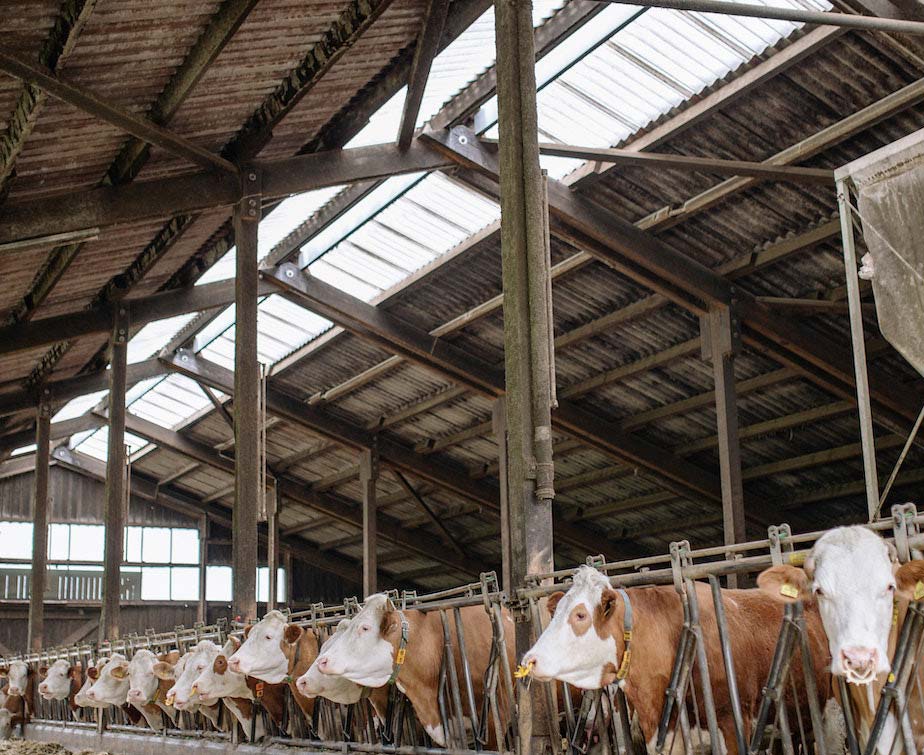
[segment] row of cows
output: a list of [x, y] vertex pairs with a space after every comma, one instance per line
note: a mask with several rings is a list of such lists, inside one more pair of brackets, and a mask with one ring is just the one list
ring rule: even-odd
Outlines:
[[[244, 738], [264, 736], [264, 718], [276, 731], [295, 731], [295, 713], [316, 724], [315, 708], [320, 697], [345, 706], [367, 700], [380, 724], [387, 717], [392, 689], [404, 694], [433, 745], [446, 746], [477, 735], [483, 748], [504, 749], [514, 716], [502, 685], [491, 684], [492, 669], [521, 678], [519, 689], [527, 689], [529, 680], [554, 681], [584, 692], [619, 685], [645, 742], [654, 742], [685, 618], [679, 593], [672, 585], [614, 589], [609, 578], [589, 566], [579, 568], [567, 592], [552, 593], [546, 604], [551, 617], [515, 670], [514, 623], [505, 609], [499, 626], [482, 604], [459, 608], [454, 623], [439, 612], [397, 607], [384, 595], [371, 595], [359, 610], [323, 639], [315, 629], [288, 622], [284, 613], [273, 611], [222, 646], [206, 639], [184, 654], [138, 649], [129, 659], [117, 652], [86, 670], [63, 659], [37, 670], [20, 660], [9, 663], [6, 707], [14, 725], [28, 719], [33, 685], [45, 700], [67, 700], [72, 709], [114, 706], [132, 711], [139, 724], [161, 731], [182, 712], [198, 714], [215, 724], [223, 707], [238, 724]], [[743, 724], [749, 737], [770, 671], [786, 604], [801, 600], [804, 608], [818, 703], [834, 718], [848, 701], [862, 742], [868, 735], [882, 686], [886, 680], [899, 626], [910, 601], [924, 597], [924, 560], [898, 565], [893, 547], [869, 529], [851, 526], [830, 531], [818, 540], [802, 566], [776, 565], [760, 574], [757, 589], [721, 590]], [[707, 585], [696, 584], [703, 637], [716, 718], [727, 752], [735, 748], [733, 697], [725, 674], [716, 616]], [[441, 701], [449, 677], [466, 680], [467, 732], [446, 730], [454, 723]], [[919, 705], [910, 712], [918, 752], [924, 744], [924, 714]], [[888, 753], [901, 725], [892, 714], [877, 749]], [[804, 711], [804, 693], [783, 698], [794, 719]], [[846, 679], [849, 701], [842, 699], [831, 675]], [[827, 752], [844, 752], [844, 742], [828, 738]], [[316, 736], [338, 739], [336, 732], [312, 730]], [[489, 709], [496, 719], [493, 732], [484, 720]], [[451, 648], [454, 668], [446, 669], [447, 646]], [[562, 725], [574, 717], [557, 710]], [[798, 656], [792, 670], [801, 675]], [[296, 704], [287, 714], [286, 699]]]

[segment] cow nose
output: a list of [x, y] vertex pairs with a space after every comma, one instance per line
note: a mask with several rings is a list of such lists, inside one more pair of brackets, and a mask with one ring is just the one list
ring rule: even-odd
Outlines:
[[308, 686], [306, 677], [302, 676], [296, 680], [296, 687], [299, 693], [303, 695], [308, 696]]
[[8, 691], [10, 695], [16, 696], [21, 694], [21, 692], [19, 688], [15, 686], [10, 685]]
[[189, 701], [187, 699], [176, 696], [174, 699], [173, 705], [176, 709], [183, 710]]
[[841, 665], [847, 676], [867, 681], [874, 674], [877, 664], [878, 652], [875, 648], [853, 647], [842, 648], [840, 655]]
[[40, 693], [48, 693], [48, 689], [47, 684], [43, 683], [39, 685], [39, 689]]
[[96, 699], [95, 691], [89, 690], [86, 694], [89, 699], [94, 700]]
[[129, 689], [128, 696], [133, 699], [137, 699], [141, 697], [142, 693], [140, 689]]

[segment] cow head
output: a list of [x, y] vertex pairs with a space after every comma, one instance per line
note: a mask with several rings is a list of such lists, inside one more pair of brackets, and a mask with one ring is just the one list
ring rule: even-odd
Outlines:
[[289, 673], [289, 656], [287, 652], [287, 645], [297, 641], [300, 637], [303, 630], [296, 625], [287, 623], [285, 615], [276, 609], [266, 614], [260, 622], [245, 629], [243, 642], [238, 650], [229, 659], [228, 667], [231, 671], [244, 674], [272, 684], [283, 682]]
[[855, 684], [870, 684], [878, 674], [890, 671], [889, 646], [895, 593], [912, 600], [917, 585], [924, 579], [924, 562], [910, 562], [898, 568], [894, 549], [875, 533], [859, 525], [831, 530], [817, 541], [805, 561], [804, 568], [787, 565], [774, 566], [762, 572], [758, 579], [758, 586], [775, 600], [782, 602], [805, 601], [816, 602], [828, 640], [832, 661], [832, 672]]
[[624, 607], [623, 600], [611, 586], [607, 577], [591, 567], [582, 565], [575, 574], [571, 588], [566, 593], [558, 592], [549, 597], [548, 607], [552, 616], [550, 622], [535, 644], [525, 655], [522, 662], [531, 669], [532, 675], [542, 681], [556, 679], [582, 689], [598, 689], [615, 681], [616, 666], [621, 650]]
[[79, 707], [102, 707], [105, 705], [92, 700], [88, 695], [89, 691], [92, 687], [99, 676], [99, 671], [106, 661], [104, 660], [94, 665], [92, 663], [88, 665], [86, 676], [81, 687], [75, 696], [74, 703]]
[[86, 694], [93, 705], [111, 705], [120, 706], [126, 702], [128, 690], [130, 685], [129, 674], [129, 664], [124, 655], [116, 653], [111, 656], [105, 664], [97, 668], [97, 678]]
[[154, 667], [159, 661], [158, 657], [151, 651], [147, 649], [138, 649], [134, 654], [128, 666], [130, 686], [127, 695], [127, 702], [136, 705], [143, 705], [150, 702], [155, 698], [159, 685], [160, 679], [154, 674]]
[[335, 676], [321, 672], [318, 666], [318, 660], [328, 655], [337, 643], [342, 641], [351, 622], [349, 619], [344, 619], [338, 625], [333, 635], [326, 640], [320, 649], [319, 656], [304, 674], [297, 679], [296, 686], [299, 692], [306, 697], [323, 697], [337, 703], [346, 704], [353, 704], [360, 700], [364, 687], [342, 676]]
[[30, 674], [34, 673], [23, 660], [15, 660], [10, 663], [7, 668], [7, 676], [8, 680], [7, 693], [10, 696], [22, 696], [26, 691]]
[[231, 697], [251, 698], [252, 694], [247, 686], [244, 674], [229, 670], [228, 659], [240, 648], [240, 642], [237, 638], [233, 637], [228, 639], [224, 647], [214, 658], [211, 664], [203, 669], [194, 682], [200, 701], [206, 705], [211, 705], [220, 698]]
[[219, 645], [209, 640], [202, 640], [191, 651], [184, 656], [181, 667], [175, 670], [175, 684], [170, 690], [168, 695], [177, 710], [187, 710], [201, 702], [196, 687], [196, 681], [201, 673], [211, 664], [220, 651]]
[[65, 699], [70, 695], [72, 679], [74, 670], [69, 661], [60, 658], [45, 670], [43, 681], [39, 685], [39, 693], [44, 700], [58, 700]]
[[394, 659], [401, 637], [401, 615], [385, 594], [376, 594], [367, 598], [362, 609], [352, 618], [342, 633], [342, 637], [317, 657], [317, 670], [326, 675], [341, 676], [359, 685], [371, 687], [380, 687], [386, 684], [394, 671]]

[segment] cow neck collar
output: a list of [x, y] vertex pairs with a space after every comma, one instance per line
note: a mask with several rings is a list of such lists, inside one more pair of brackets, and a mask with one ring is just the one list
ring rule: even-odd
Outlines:
[[406, 651], [409, 633], [409, 622], [402, 611], [398, 611], [401, 618], [401, 634], [399, 644], [394, 657], [392, 673], [386, 684], [391, 685], [395, 683], [406, 658]]
[[624, 602], [623, 634], [624, 648], [619, 668], [616, 673], [616, 684], [623, 687], [629, 672], [631, 657], [631, 646], [633, 631], [633, 613], [631, 604], [628, 593], [625, 589], [619, 588], [617, 590]]

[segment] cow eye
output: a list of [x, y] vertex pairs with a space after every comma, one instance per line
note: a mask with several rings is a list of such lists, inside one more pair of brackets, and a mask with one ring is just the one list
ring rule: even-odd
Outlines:
[[823, 590], [819, 587], [815, 587], [813, 591], [815, 596], [818, 597], [826, 597], [826, 596]]
[[370, 626], [368, 625], [363, 625], [360, 627], [360, 631], [363, 632], [367, 632], [370, 630]]
[[584, 621], [587, 617], [586, 613], [582, 611], [580, 611], [576, 613], [576, 619], [580, 621]]
[[268, 634], [266, 636], [265, 634], [265, 639], [268, 640], [272, 640], [272, 635]]
[[894, 584], [889, 584], [885, 590], [885, 594], [890, 595], [895, 593], [896, 587]]

